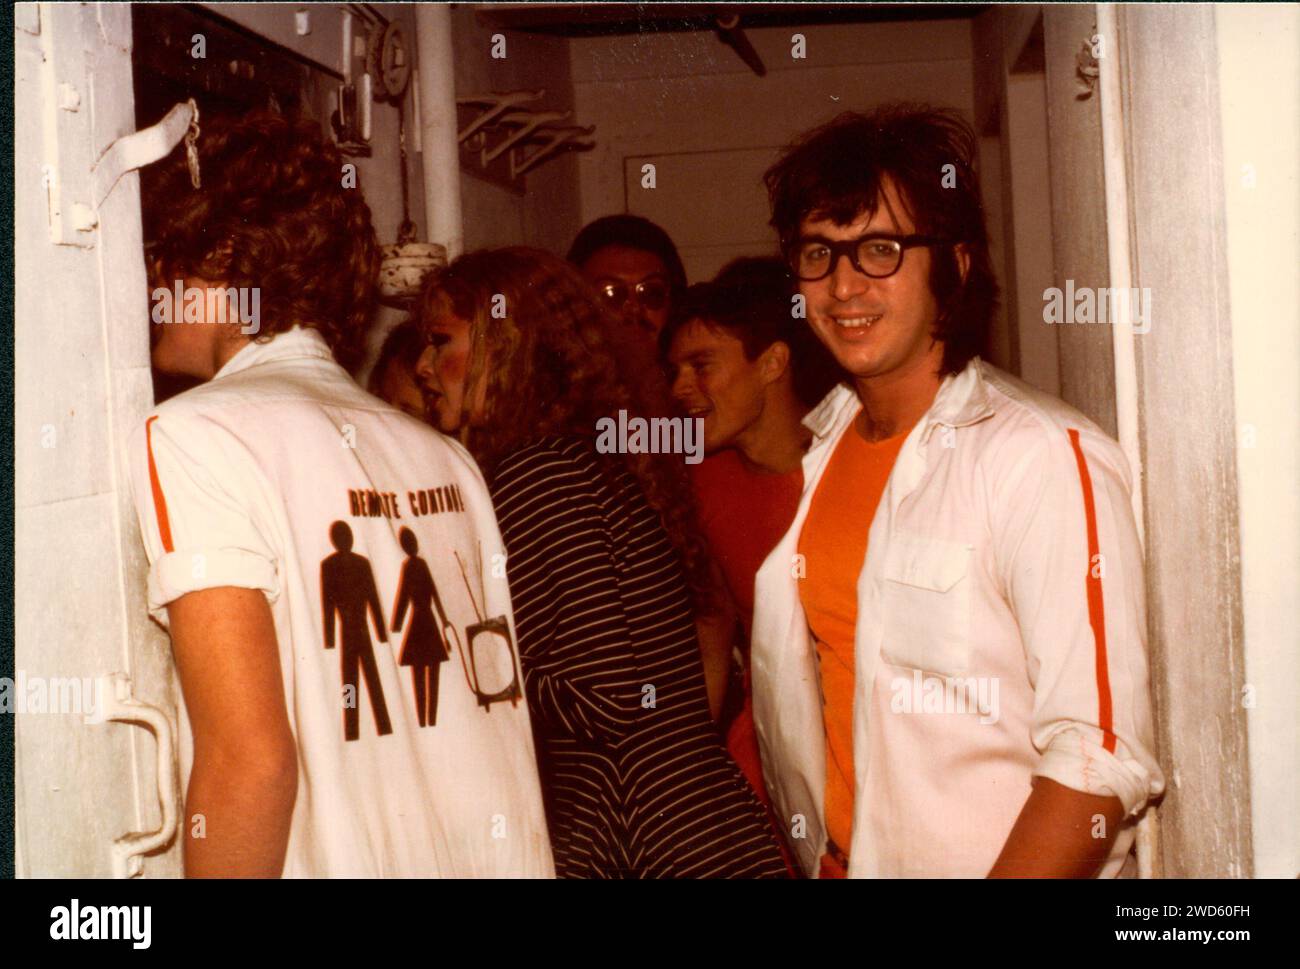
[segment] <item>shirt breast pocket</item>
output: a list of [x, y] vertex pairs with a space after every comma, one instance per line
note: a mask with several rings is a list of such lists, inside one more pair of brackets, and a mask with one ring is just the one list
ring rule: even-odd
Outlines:
[[882, 659], [887, 663], [944, 676], [958, 676], [969, 672], [970, 657], [971, 575], [972, 545], [936, 539], [905, 535], [892, 538], [883, 569], [882, 613], [883, 623]]

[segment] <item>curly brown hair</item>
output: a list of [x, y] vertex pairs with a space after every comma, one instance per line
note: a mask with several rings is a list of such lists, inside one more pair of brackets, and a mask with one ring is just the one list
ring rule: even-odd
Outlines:
[[[667, 387], [658, 375], [653, 346], [606, 309], [590, 285], [572, 265], [542, 250], [516, 246], [465, 254], [426, 281], [413, 316], [423, 325], [447, 308], [470, 324], [470, 348], [463, 400], [472, 401], [481, 382], [485, 386], [486, 412], [471, 428], [468, 413], [462, 413], [460, 438], [490, 476], [499, 461], [528, 443], [550, 435], [578, 436], [595, 444], [598, 420], [626, 411], [629, 418], [671, 414]], [[621, 460], [636, 479], [676, 550], [698, 611], [711, 612], [717, 603], [684, 461], [671, 454], [640, 453], [606, 456], [608, 469]], [[491, 310], [504, 299], [505, 314], [499, 318]]]
[[339, 364], [353, 371], [364, 358], [366, 328], [375, 304], [380, 256], [369, 210], [358, 187], [345, 187], [344, 158], [313, 122], [291, 120], [260, 110], [246, 115], [203, 119], [197, 144], [202, 187], [192, 188], [184, 146], [178, 146], [166, 160], [144, 174], [141, 191], [151, 270], [167, 279], [196, 276], [234, 288], [258, 288], [263, 321], [255, 339], [262, 342], [297, 325], [316, 328], [328, 342]]

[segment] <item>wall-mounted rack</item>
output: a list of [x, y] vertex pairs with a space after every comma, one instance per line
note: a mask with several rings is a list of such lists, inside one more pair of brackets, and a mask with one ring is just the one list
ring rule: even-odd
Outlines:
[[525, 106], [541, 100], [546, 93], [542, 90], [479, 94], [456, 98], [462, 121], [458, 132], [462, 165], [490, 180], [504, 184], [516, 191], [523, 191], [519, 179], [527, 172], [568, 150], [589, 150], [595, 147], [593, 137], [596, 127], [562, 124], [571, 118], [572, 112], [536, 109]]

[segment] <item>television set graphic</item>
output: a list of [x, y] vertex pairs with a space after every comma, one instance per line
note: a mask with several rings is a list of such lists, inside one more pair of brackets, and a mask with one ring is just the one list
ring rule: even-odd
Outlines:
[[449, 622], [444, 625], [444, 632], [455, 641], [470, 688], [484, 712], [489, 712], [493, 703], [509, 700], [514, 707], [522, 697], [516, 648], [505, 616], [485, 618], [473, 593], [464, 564], [458, 553], [453, 550], [478, 621], [466, 628], [463, 643], [455, 628]]

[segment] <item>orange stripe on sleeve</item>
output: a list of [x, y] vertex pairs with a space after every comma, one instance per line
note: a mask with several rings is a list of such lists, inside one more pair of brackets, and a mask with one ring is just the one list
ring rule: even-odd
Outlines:
[[151, 424], [158, 419], [155, 415], [146, 421], [146, 441], [148, 453], [148, 465], [150, 481], [160, 538], [165, 552], [172, 553], [173, 547], [170, 526], [165, 499], [157, 473], [151, 442]]
[[1103, 748], [1113, 754], [1117, 746], [1113, 728], [1112, 701], [1109, 682], [1104, 615], [1104, 604], [1101, 578], [1094, 573], [1094, 563], [1098, 561], [1099, 547], [1095, 506], [1091, 480], [1077, 430], [1070, 427], [1068, 432], [1077, 462], [1083, 495], [1087, 530], [1088, 560], [1086, 571], [1086, 586], [1089, 618], [1095, 641], [1096, 673], [1099, 701], [1099, 724], [1103, 733]]

